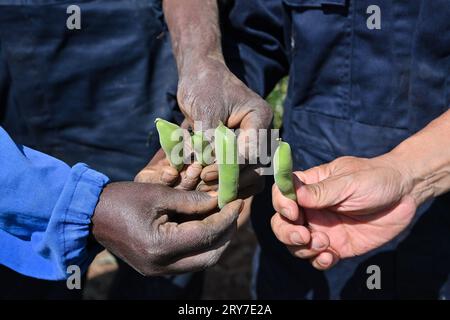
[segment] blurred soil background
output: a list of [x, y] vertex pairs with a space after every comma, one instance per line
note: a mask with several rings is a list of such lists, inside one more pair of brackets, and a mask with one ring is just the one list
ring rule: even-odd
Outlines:
[[[240, 229], [228, 248], [217, 265], [206, 271], [204, 288], [203, 299], [251, 299], [251, 281], [252, 261], [257, 242], [250, 223]], [[87, 274], [88, 279], [84, 293], [84, 299], [91, 300], [103, 300], [107, 298], [108, 291], [116, 274], [117, 268], [117, 263], [114, 257], [105, 250], [96, 257]], [[274, 128], [281, 128], [283, 105], [287, 89], [287, 78], [284, 78], [274, 89], [267, 99], [274, 111]]]

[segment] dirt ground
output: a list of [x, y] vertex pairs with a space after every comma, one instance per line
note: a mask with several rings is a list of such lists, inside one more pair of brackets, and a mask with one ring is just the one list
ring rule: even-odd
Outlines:
[[[249, 225], [240, 229], [228, 248], [217, 265], [206, 271], [206, 275], [203, 295], [203, 299], [250, 299], [251, 268], [253, 256], [256, 244], [256, 239], [252, 230]], [[116, 273], [117, 268], [117, 264], [114, 257], [105, 251], [97, 256], [90, 268], [88, 272], [88, 281], [84, 293], [84, 299], [89, 300], [102, 300], [106, 299], [108, 290]]]

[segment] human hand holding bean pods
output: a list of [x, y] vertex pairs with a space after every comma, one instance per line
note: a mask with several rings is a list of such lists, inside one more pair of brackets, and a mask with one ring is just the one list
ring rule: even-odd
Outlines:
[[283, 196], [275, 184], [272, 192], [274, 209], [278, 212], [272, 217], [271, 225], [276, 237], [287, 246], [291, 253], [300, 258], [309, 259], [314, 267], [321, 270], [330, 268], [341, 259], [364, 254], [388, 242], [406, 228], [414, 216], [418, 205], [412, 195], [407, 173], [390, 159], [390, 154], [371, 159], [347, 157], [339, 158], [332, 162], [301, 172], [295, 172], [294, 178], [297, 202]]
[[92, 219], [92, 231], [96, 240], [143, 275], [150, 276], [180, 273], [201, 270], [213, 265], [219, 258], [228, 245], [233, 234], [237, 228], [237, 220], [243, 204], [241, 200], [233, 201], [218, 212], [217, 207], [217, 199], [201, 192], [176, 190], [163, 185], [126, 182], [108, 184], [103, 191]]
[[239, 179], [239, 171], [238, 156], [236, 136], [234, 133], [221, 123], [220, 123], [215, 132], [215, 152], [219, 175], [218, 202], [219, 208], [221, 208], [226, 204], [236, 199], [237, 198], [237, 194]]
[[[240, 180], [240, 167], [238, 163], [238, 155], [236, 138], [235, 134], [221, 123], [215, 130], [215, 149], [216, 161], [215, 165], [210, 166], [204, 171], [209, 171], [209, 173], [203, 173], [205, 180], [197, 186], [197, 190], [218, 190], [218, 197], [219, 209], [227, 203], [237, 198], [238, 196]], [[246, 208], [250, 209], [252, 199], [254, 192], [243, 198], [248, 198], [246, 202]], [[246, 174], [244, 180], [244, 187], [247, 187], [248, 180], [250, 180], [250, 175]], [[260, 184], [261, 190], [264, 186], [264, 181]], [[214, 181], [218, 181], [215, 188]]]
[[294, 185], [292, 169], [293, 169], [293, 163], [290, 145], [286, 142], [284, 142], [279, 139], [279, 145], [276, 150], [274, 154], [273, 160], [274, 176], [275, 183], [282, 194], [286, 197], [296, 202], [297, 198], [295, 192]]
[[211, 58], [204, 58], [201, 63], [186, 65], [180, 73], [180, 80], [177, 95], [180, 108], [195, 131], [200, 130], [194, 124], [200, 122], [203, 131], [216, 128], [220, 122], [232, 129], [241, 129], [238, 138], [238, 151], [247, 158], [251, 155], [256, 154], [256, 150], [249, 151], [249, 146], [256, 146], [255, 136], [249, 130], [268, 129], [272, 118], [272, 111], [267, 102], [251, 90], [228, 69], [223, 61]]

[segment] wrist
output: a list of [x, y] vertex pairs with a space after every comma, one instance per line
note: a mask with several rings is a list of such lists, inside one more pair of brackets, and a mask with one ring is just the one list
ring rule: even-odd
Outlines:
[[433, 178], [434, 172], [431, 168], [432, 159], [420, 157], [420, 148], [418, 151], [415, 147], [414, 141], [410, 140], [411, 138], [404, 141], [391, 151], [385, 155], [386, 160], [399, 172], [402, 178], [401, 184], [403, 192], [402, 196], [409, 196], [413, 198], [418, 207], [419, 206], [428, 200], [436, 196], [436, 191], [434, 187]]
[[227, 67], [222, 53], [219, 49], [218, 51], [211, 51], [206, 53], [198, 52], [194, 52], [184, 55], [178, 59], [178, 70], [180, 81], [187, 78], [198, 77], [200, 73], [205, 74], [212, 72], [220, 72], [229, 71], [228, 67]]
[[112, 218], [112, 211], [114, 211], [115, 205], [114, 207], [113, 197], [115, 190], [121, 184], [116, 182], [117, 183], [108, 183], [103, 189], [99, 197], [99, 199], [93, 214], [91, 218], [91, 222], [90, 229], [91, 237], [103, 245], [102, 240], [109, 231], [108, 223]]
[[211, 59], [224, 62], [224, 58], [222, 52], [222, 41], [221, 32], [219, 24], [219, 14], [217, 0], [197, 0], [183, 1], [183, 4], [176, 0], [165, 0], [162, 5], [171, 36], [173, 52], [176, 60], [179, 74], [181, 76], [183, 72], [191, 66], [200, 63], [206, 59]]

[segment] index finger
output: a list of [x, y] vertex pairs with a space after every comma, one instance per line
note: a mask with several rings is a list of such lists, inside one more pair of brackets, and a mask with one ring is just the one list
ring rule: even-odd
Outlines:
[[200, 215], [209, 213], [217, 208], [217, 198], [211, 196], [207, 193], [198, 191], [189, 191], [173, 189], [169, 189], [163, 201], [161, 209], [164, 210], [172, 211], [179, 214], [196, 215]]

